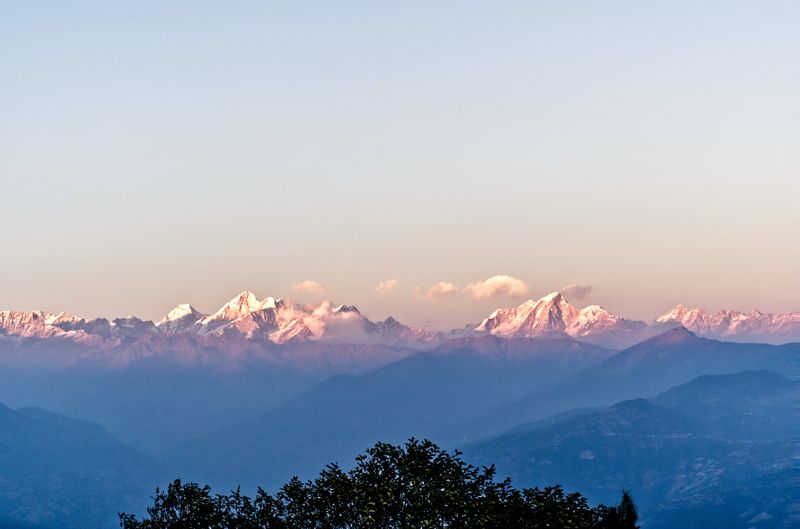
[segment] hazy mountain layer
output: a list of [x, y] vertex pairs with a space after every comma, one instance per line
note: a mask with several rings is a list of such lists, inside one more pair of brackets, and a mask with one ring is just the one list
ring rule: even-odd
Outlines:
[[318, 471], [329, 461], [345, 462], [376, 440], [399, 442], [411, 436], [457, 441], [465, 435], [462, 425], [504, 403], [519, 398], [532, 388], [551, 383], [597, 363], [611, 355], [611, 351], [565, 338], [504, 340], [491, 336], [452, 341], [433, 351], [418, 354], [361, 376], [338, 376], [320, 384], [265, 413], [253, 417], [171, 451], [168, 460], [176, 462], [175, 472], [222, 484], [271, 485], [283, 482], [294, 473], [308, 476]]
[[486, 435], [526, 422], [539, 419], [574, 408], [604, 406], [627, 399], [653, 396], [660, 392], [705, 374], [727, 374], [745, 370], [767, 369], [782, 373], [791, 373], [800, 352], [800, 343], [781, 345], [730, 343], [698, 337], [684, 328], [676, 328], [619, 352], [601, 363], [576, 375], [570, 380], [548, 387], [533, 388], [527, 396], [515, 402], [499, 408], [475, 421], [466, 429]]
[[34, 408], [13, 410], [0, 404], [0, 514], [0, 527], [35, 527], [55, 529], [90, 529], [117, 526], [116, 512], [121, 509], [138, 508], [148, 496], [155, 477], [155, 467], [152, 461], [118, 441], [97, 425]]
[[790, 527], [792, 523], [794, 388], [789, 380], [775, 373], [761, 371], [722, 376], [706, 376], [670, 390], [650, 400], [630, 400], [599, 410], [579, 410], [556, 419], [528, 424], [466, 448], [464, 456], [484, 464], [496, 463], [500, 475], [510, 475], [518, 484], [542, 486], [557, 483], [584, 491], [594, 501], [610, 501], [623, 489], [633, 490], [646, 528], [705, 528]]

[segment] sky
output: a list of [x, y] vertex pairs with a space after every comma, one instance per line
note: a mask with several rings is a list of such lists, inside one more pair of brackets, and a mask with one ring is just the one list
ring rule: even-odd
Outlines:
[[[679, 303], [711, 309], [800, 310], [800, 223], [799, 212], [797, 2], [709, 1], [658, 2], [247, 2], [3, 2], [0, 12], [0, 309], [67, 311], [86, 316], [135, 314], [156, 320], [181, 301], [210, 312], [242, 290], [309, 303], [324, 298], [355, 305], [372, 318], [393, 315], [406, 322], [444, 329], [482, 319], [489, 311], [576, 284], [577, 306], [597, 303], [623, 316], [649, 320]], [[481, 284], [497, 274], [513, 279]]]

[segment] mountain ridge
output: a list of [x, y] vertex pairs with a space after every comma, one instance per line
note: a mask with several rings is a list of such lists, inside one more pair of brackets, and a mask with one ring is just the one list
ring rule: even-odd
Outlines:
[[631, 488], [647, 527], [663, 528], [682, 527], [697, 529], [712, 527], [740, 528], [763, 527], [789, 527], [794, 516], [792, 492], [792, 458], [794, 403], [794, 384], [787, 378], [768, 369], [721, 375], [705, 375], [673, 387], [648, 399], [634, 398], [591, 410], [574, 410], [553, 418], [520, 425], [463, 447], [464, 453], [482, 464], [496, 464], [500, 476], [507, 476], [528, 486], [542, 486], [554, 482], [582, 487], [593, 501], [605, 501], [624, 487]]
[[681, 305], [659, 317], [651, 324], [618, 316], [596, 304], [580, 308], [570, 304], [561, 292], [553, 292], [537, 300], [531, 299], [517, 306], [497, 309], [479, 323], [447, 332], [424, 329], [403, 324], [392, 316], [374, 322], [352, 305], [334, 305], [331, 301], [302, 305], [271, 297], [261, 299], [246, 289], [212, 313], [205, 313], [188, 304], [179, 304], [156, 323], [133, 316], [113, 319], [101, 318], [87, 319], [62, 312], [55, 314], [39, 311], [0, 311], [0, 336], [13, 342], [30, 339], [72, 344], [95, 351], [114, 351], [118, 361], [135, 356], [150, 356], [181, 341], [210, 344], [233, 357], [241, 356], [242, 351], [270, 349], [273, 345], [300, 344], [358, 345], [405, 348], [411, 350], [431, 350], [455, 339], [490, 335], [505, 339], [566, 337], [607, 348], [624, 349], [675, 326], [684, 327], [702, 337], [742, 342], [750, 340], [773, 344], [800, 340], [800, 312], [769, 314], [754, 310], [748, 314], [734, 311], [707, 312], [701, 309], [689, 309]]

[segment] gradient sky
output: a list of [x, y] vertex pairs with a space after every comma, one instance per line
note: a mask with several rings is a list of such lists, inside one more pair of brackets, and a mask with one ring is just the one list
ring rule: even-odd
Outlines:
[[[624, 316], [649, 319], [679, 303], [715, 309], [783, 311], [800, 309], [800, 220], [798, 216], [798, 2], [659, 2], [49, 2], [3, 2], [0, 13], [0, 308], [64, 310], [87, 316], [136, 314], [156, 319], [180, 301], [210, 312], [241, 290], [308, 301], [324, 297], [361, 307], [371, 317], [393, 314], [406, 322], [444, 328], [482, 319], [489, 310], [521, 301], [525, 296], [473, 300], [462, 292], [442, 300], [414, 294], [442, 280], [459, 286], [500, 273], [524, 279], [533, 298], [572, 283], [594, 286], [580, 305], [596, 302]], [[311, 279], [327, 287], [324, 293], [293, 293], [290, 286]], [[374, 285], [389, 278], [399, 281], [395, 295], [376, 295]]]

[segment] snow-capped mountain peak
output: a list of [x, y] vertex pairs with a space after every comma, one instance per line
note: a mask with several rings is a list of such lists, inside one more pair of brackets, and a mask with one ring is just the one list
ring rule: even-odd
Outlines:
[[333, 313], [350, 313], [361, 314], [358, 308], [354, 306], [350, 305], [339, 305], [333, 309]]
[[222, 306], [218, 311], [198, 321], [199, 328], [203, 333], [212, 332], [223, 329], [230, 326], [234, 322], [242, 320], [261, 309], [263, 304], [252, 292], [245, 290]]
[[690, 309], [678, 304], [674, 309], [654, 320], [656, 324], [665, 325], [673, 325], [678, 324], [701, 336], [739, 341], [763, 341], [779, 343], [795, 340], [800, 336], [800, 312], [792, 312], [772, 314], [753, 309], [749, 313], [721, 310], [717, 312], [708, 312], [701, 308], [694, 308]]
[[597, 305], [590, 305], [580, 309], [578, 316], [571, 324], [571, 326], [578, 324], [581, 325], [585, 325], [593, 323], [618, 321], [623, 319], [611, 313], [601, 306]]
[[[559, 291], [554, 291], [544, 296], [537, 301], [542, 302], [558, 302], [565, 301], [563, 295]], [[528, 302], [532, 304], [533, 300], [530, 300]]]
[[[681, 303], [674, 308], [670, 311], [659, 317], [655, 321], [658, 323], [669, 323], [682, 320], [691, 311]], [[695, 312], [705, 312], [701, 309], [694, 309]]]
[[179, 304], [174, 308], [163, 318], [158, 322], [158, 326], [164, 323], [181, 319], [190, 316], [202, 317], [202, 314], [189, 304]]
[[495, 310], [490, 316], [482, 321], [476, 328], [476, 332], [486, 332], [503, 337], [529, 337], [557, 333], [563, 333], [571, 322], [578, 316], [579, 311], [569, 304], [560, 292], [553, 292], [537, 300], [529, 300], [516, 307]]
[[265, 309], [278, 309], [284, 305], [283, 300], [279, 298], [267, 297], [261, 303], [260, 308]]
[[188, 304], [179, 304], [169, 312], [166, 316], [156, 323], [156, 327], [162, 332], [173, 333], [185, 332], [189, 330], [200, 320], [207, 316]]
[[76, 324], [82, 319], [74, 315], [63, 312], [61, 312], [55, 315], [49, 315], [45, 318], [45, 322], [47, 325], [58, 326], [68, 326]]
[[642, 322], [628, 320], [612, 314], [602, 307], [593, 304], [580, 310], [569, 304], [561, 292], [553, 292], [537, 300], [529, 300], [518, 306], [504, 309], [498, 309], [476, 327], [474, 332], [487, 333], [506, 338], [526, 338], [553, 335], [566, 335], [594, 343], [615, 346], [629, 345], [647, 325]]
[[260, 301], [252, 292], [244, 291], [211, 315], [198, 317], [187, 314], [187, 308], [176, 308], [176, 316], [183, 315], [174, 323], [159, 323], [160, 330], [167, 332], [190, 332], [202, 335], [219, 335], [234, 333], [249, 339], [260, 339], [279, 344], [290, 342], [311, 341], [345, 343], [367, 343], [401, 345], [416, 345], [436, 344], [440, 338], [440, 334], [406, 326], [395, 321], [396, 325], [370, 322], [354, 305], [335, 305], [330, 301], [309, 305], [297, 305], [270, 297]]
[[58, 333], [61, 330], [47, 323], [54, 316], [38, 311], [2, 311], [0, 314], [0, 331], [5, 334], [28, 337], [48, 337]]
[[251, 291], [244, 291], [224, 305], [217, 314], [224, 313], [234, 317], [248, 314], [249, 313], [261, 309], [263, 304]]
[[141, 347], [137, 355], [157, 354], [177, 341], [190, 352], [196, 343], [214, 343], [219, 339], [221, 349], [260, 348], [267, 344], [311, 342], [429, 348], [455, 337], [491, 335], [501, 338], [530, 338], [546, 336], [568, 336], [580, 341], [618, 348], [626, 347], [663, 331], [664, 326], [680, 325], [701, 336], [726, 340], [783, 343], [800, 339], [800, 312], [769, 314], [755, 309], [747, 313], [732, 311], [708, 312], [679, 305], [659, 318], [649, 327], [643, 322], [623, 318], [598, 305], [577, 308], [569, 303], [561, 293], [553, 292], [538, 299], [531, 299], [515, 307], [498, 308], [478, 325], [471, 325], [447, 333], [406, 326], [390, 316], [380, 321], [371, 321], [353, 305], [335, 305], [330, 301], [300, 306], [271, 296], [260, 301], [252, 292], [244, 291], [208, 316], [188, 304], [177, 305], [156, 324], [132, 316], [110, 320], [105, 318], [85, 319], [66, 313], [53, 314], [41, 311], [0, 311], [0, 336], [3, 340], [12, 339], [62, 340], [109, 349], [132, 346]]

